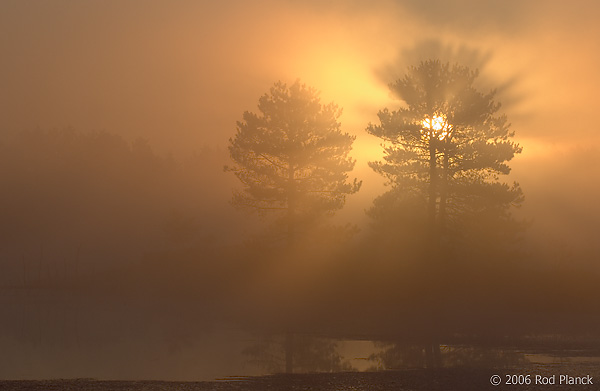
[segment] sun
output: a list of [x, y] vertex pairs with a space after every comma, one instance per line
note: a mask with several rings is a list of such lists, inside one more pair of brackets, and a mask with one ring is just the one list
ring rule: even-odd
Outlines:
[[434, 114], [432, 117], [423, 119], [421, 122], [422, 127], [420, 131], [423, 136], [426, 140], [430, 140], [432, 138], [436, 138], [441, 141], [447, 138], [450, 134], [452, 130], [452, 126], [448, 123], [446, 115], [442, 114]]

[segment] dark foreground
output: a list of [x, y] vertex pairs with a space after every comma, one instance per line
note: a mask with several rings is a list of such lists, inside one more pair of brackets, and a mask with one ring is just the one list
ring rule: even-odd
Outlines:
[[[359, 372], [277, 375], [246, 378], [228, 379], [223, 381], [203, 382], [122, 381], [100, 381], [89, 379], [33, 381], [0, 381], [0, 390], [50, 391], [55, 390], [100, 391], [152, 391], [156, 390], [193, 391], [215, 390], [219, 391], [238, 390], [274, 390], [280, 391], [290, 390], [357, 391], [386, 390], [409, 391], [432, 390], [436, 391], [505, 390], [546, 390], [550, 389], [583, 391], [599, 389], [600, 377], [594, 377], [594, 385], [510, 385], [502, 384], [494, 387], [490, 382], [490, 377], [495, 374], [501, 375], [502, 382], [506, 382], [506, 374], [520, 372], [516, 370], [444, 369], [432, 373], [426, 370], [414, 370], [371, 372]], [[536, 372], [546, 375], [556, 374], [556, 379], [562, 373], [564, 368], [545, 367], [539, 370], [519, 371], [523, 374], [531, 374], [535, 380]], [[579, 374], [583, 375], [580, 367]]]

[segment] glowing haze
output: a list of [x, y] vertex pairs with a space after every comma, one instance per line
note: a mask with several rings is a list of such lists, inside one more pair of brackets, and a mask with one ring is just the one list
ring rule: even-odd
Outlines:
[[[359, 214], [380, 190], [381, 181], [367, 168], [367, 162], [383, 156], [378, 142], [363, 130], [381, 108], [393, 109], [402, 104], [389, 95], [387, 84], [402, 76], [406, 67], [431, 57], [480, 69], [479, 83], [482, 90], [498, 88], [498, 97], [524, 151], [512, 164], [514, 179], [521, 181], [527, 200], [523, 213], [540, 221], [539, 227], [563, 228], [548, 200], [549, 193], [561, 203], [589, 204], [599, 190], [589, 179], [598, 173], [600, 126], [597, 121], [597, 93], [600, 89], [600, 53], [598, 49], [600, 6], [593, 2], [519, 2], [486, 3], [475, 1], [333, 1], [326, 4], [316, 1], [220, 1], [133, 2], [109, 1], [40, 1], [26, 2], [10, 0], [0, 3], [0, 24], [2, 28], [0, 75], [0, 117], [5, 130], [72, 128], [83, 131], [102, 130], [119, 134], [131, 140], [142, 136], [160, 153], [188, 154], [207, 145], [224, 148], [235, 131], [235, 124], [245, 110], [255, 111], [258, 98], [278, 79], [291, 84], [297, 78], [320, 90], [323, 102], [333, 101], [343, 108], [342, 129], [357, 136], [352, 154], [357, 160], [356, 175], [365, 181], [362, 191], [350, 200], [347, 209]], [[572, 236], [589, 243], [587, 229]]]
[[[213, 1], [29, 0], [3, 0], [0, 4], [0, 148], [10, 131], [73, 128], [81, 132], [104, 130], [132, 141], [142, 137], [160, 155], [172, 153], [176, 160], [183, 160], [207, 146], [223, 152], [245, 110], [257, 112], [257, 101], [277, 80], [291, 84], [297, 79], [321, 91], [322, 103], [334, 102], [342, 108], [341, 129], [357, 137], [351, 155], [357, 162], [352, 176], [364, 181], [361, 190], [349, 199], [339, 218], [360, 225], [374, 198], [383, 193], [382, 180], [366, 164], [383, 157], [380, 141], [364, 132], [369, 122], [377, 122], [377, 112], [385, 108], [396, 110], [402, 103], [389, 94], [388, 84], [403, 76], [407, 67], [432, 57], [480, 70], [476, 86], [486, 93], [493, 88], [524, 152], [509, 163], [512, 169], [509, 180], [521, 183], [526, 200], [520, 214], [532, 221], [531, 235], [540, 241], [600, 250], [597, 234], [600, 212], [598, 179], [600, 174], [600, 124], [597, 119], [600, 84], [600, 3], [591, 1], [504, 1], [500, 2], [431, 0], [329, 1], [247, 1], [237, 0]], [[223, 208], [203, 213], [210, 229], [228, 213], [229, 183], [220, 157], [196, 164], [207, 180], [185, 194], [189, 208], [221, 202]], [[422, 125], [441, 140], [451, 131], [441, 115], [423, 121]], [[96, 191], [89, 198], [100, 203], [111, 197]], [[189, 223], [176, 214], [174, 225]], [[165, 189], [164, 200], [173, 195]]]
[[[378, 193], [380, 180], [370, 173], [366, 162], [382, 157], [378, 141], [364, 133], [367, 122], [376, 121], [376, 112], [383, 107], [393, 109], [399, 105], [388, 92], [387, 84], [402, 76], [406, 67], [429, 57], [459, 63], [479, 69], [481, 89], [495, 88], [524, 151], [513, 164], [515, 179], [520, 180], [528, 197], [527, 208], [535, 209], [547, 191], [565, 194], [565, 188], [541, 190], [555, 182], [543, 179], [558, 153], [562, 158], [558, 171], [579, 159], [568, 175], [574, 186], [592, 186], [576, 173], [581, 166], [596, 167], [600, 134], [597, 120], [597, 92], [600, 88], [600, 53], [597, 49], [599, 6], [593, 2], [504, 2], [500, 3], [427, 1], [335, 1], [331, 2], [261, 1], [256, 2], [162, 1], [129, 2], [113, 1], [2, 2], [0, 16], [2, 28], [0, 76], [1, 85], [0, 110], [3, 126], [8, 129], [57, 128], [71, 127], [84, 131], [101, 129], [131, 138], [144, 137], [160, 152], [188, 153], [206, 145], [224, 148], [244, 110], [255, 111], [257, 100], [277, 80], [291, 83], [298, 78], [322, 91], [322, 101], [336, 103], [343, 108], [342, 128], [358, 137], [353, 151], [357, 174], [366, 180], [362, 190], [348, 206], [359, 211]], [[539, 217], [552, 211], [532, 210]]]

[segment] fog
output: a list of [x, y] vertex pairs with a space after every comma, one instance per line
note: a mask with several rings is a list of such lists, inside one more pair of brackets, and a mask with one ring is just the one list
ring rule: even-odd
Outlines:
[[[0, 320], [1, 379], [72, 378], [202, 380], [227, 376], [284, 371], [289, 337], [296, 342], [296, 371], [364, 369], [355, 358], [375, 354], [384, 345], [415, 347], [432, 343], [503, 347], [502, 341], [548, 335], [597, 338], [600, 315], [597, 310], [600, 244], [597, 239], [600, 162], [597, 92], [600, 88], [599, 6], [592, 2], [376, 1], [257, 1], [144, 1], [3, 1], [0, 5], [0, 86], [0, 181], [0, 288], [3, 302]], [[408, 68], [430, 58], [479, 70], [475, 85], [483, 93], [494, 90], [522, 152], [509, 161], [510, 173], [499, 181], [520, 184], [525, 201], [509, 210], [514, 219], [504, 225], [491, 220], [468, 221], [461, 232], [472, 241], [449, 252], [427, 248], [427, 229], [418, 204], [405, 203], [368, 164], [383, 159], [382, 140], [365, 131], [380, 110], [406, 107], [387, 87], [405, 75]], [[245, 183], [223, 167], [237, 164], [230, 149], [247, 111], [257, 113], [259, 101], [279, 80], [290, 87], [297, 80], [320, 91], [321, 104], [336, 103], [341, 109], [341, 131], [355, 138], [348, 156], [356, 162], [346, 177], [363, 182], [358, 191], [347, 191], [334, 215], [303, 231], [297, 242], [285, 243], [286, 231], [274, 214], [258, 215], [234, 202]]]

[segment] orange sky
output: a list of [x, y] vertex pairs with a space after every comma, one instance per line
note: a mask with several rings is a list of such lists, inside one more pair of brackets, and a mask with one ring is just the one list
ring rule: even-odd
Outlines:
[[[524, 139], [562, 140], [576, 135], [595, 138], [595, 94], [600, 84], [597, 74], [600, 58], [596, 45], [600, 30], [596, 22], [600, 12], [594, 2], [554, 2], [494, 5], [484, 6], [475, 1], [453, 2], [382, 1], [367, 5], [363, 2], [316, 2], [232, 1], [219, 3], [190, 1], [160, 2], [85, 1], [25, 2], [5, 1], [0, 14], [4, 37], [0, 44], [5, 60], [1, 65], [3, 90], [2, 109], [5, 126], [21, 128], [73, 126], [82, 130], [99, 128], [149, 138], [153, 143], [174, 150], [200, 144], [225, 145], [243, 111], [254, 109], [258, 98], [277, 80], [292, 81], [299, 78], [321, 90], [324, 100], [336, 102], [345, 109], [343, 119], [351, 133], [362, 133], [367, 122], [374, 119], [378, 109], [391, 103], [381, 71], [385, 67], [399, 69], [433, 54], [483, 67], [481, 75], [491, 80], [490, 87], [515, 79], [510, 93], [522, 99], [510, 109], [510, 117], [525, 116], [517, 135]], [[467, 57], [490, 57], [485, 65]], [[573, 127], [566, 136], [563, 126]]]

